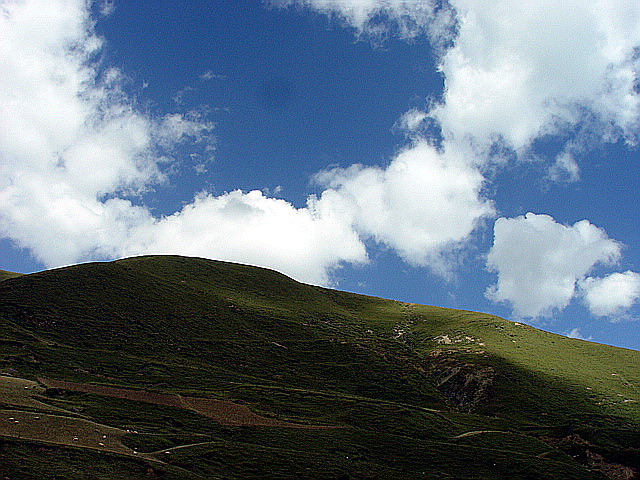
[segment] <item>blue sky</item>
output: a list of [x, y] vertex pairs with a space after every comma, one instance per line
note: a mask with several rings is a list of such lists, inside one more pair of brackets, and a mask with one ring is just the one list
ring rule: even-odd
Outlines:
[[640, 244], [636, 225], [638, 177], [640, 7], [634, 1], [566, 2], [500, 0], [484, 6], [472, 1], [314, 0], [259, 2], [160, 1], [0, 0], [0, 62], [5, 73], [0, 85], [0, 269], [26, 272], [86, 261], [153, 253], [176, 253], [268, 266], [307, 282], [406, 301], [484, 311], [560, 333], [639, 350]]

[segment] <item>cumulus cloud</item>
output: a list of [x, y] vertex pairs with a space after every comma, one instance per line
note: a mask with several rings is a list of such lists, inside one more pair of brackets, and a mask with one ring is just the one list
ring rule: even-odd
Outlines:
[[427, 265], [442, 273], [447, 270], [442, 255], [467, 240], [472, 232], [482, 220], [492, 216], [494, 212], [492, 204], [480, 196], [484, 179], [477, 169], [470, 166], [463, 154], [453, 151], [439, 151], [422, 140], [400, 152], [387, 168], [355, 166], [344, 169], [334, 169], [317, 175], [316, 180], [327, 187], [318, 203], [352, 225], [362, 235], [373, 239], [396, 250], [403, 259], [414, 265]]
[[458, 140], [468, 138], [483, 146], [500, 140], [518, 151], [526, 150], [540, 135], [565, 133], [580, 124], [582, 129], [593, 121], [609, 135], [616, 133], [634, 139], [638, 124], [639, 99], [636, 89], [638, 62], [637, 49], [640, 43], [640, 5], [633, 1], [562, 1], [539, 0], [525, 3], [515, 0], [499, 0], [491, 2], [478, 2], [471, 0], [451, 0], [457, 13], [458, 33], [454, 45], [443, 57], [440, 68], [445, 78], [445, 90], [442, 104], [430, 112], [440, 123], [447, 137]]
[[441, 152], [421, 140], [400, 152], [387, 168], [355, 166], [321, 173], [316, 179], [325, 189], [320, 198], [310, 197], [304, 208], [254, 192], [235, 191], [218, 196], [202, 193], [177, 213], [158, 219], [143, 205], [136, 205], [136, 195], [170, 179], [169, 165], [178, 145], [204, 143], [212, 150], [212, 125], [195, 112], [172, 113], [156, 118], [140, 112], [123, 88], [123, 74], [114, 68], [100, 68], [101, 39], [94, 34], [87, 3], [80, 0], [31, 1], [3, 3], [1, 60], [7, 71], [0, 81], [0, 152], [2, 156], [0, 192], [0, 234], [28, 250], [47, 267], [85, 260], [151, 253], [180, 253], [270, 266], [307, 282], [330, 284], [330, 272], [344, 262], [367, 262], [367, 254], [362, 238], [369, 238], [396, 251], [414, 265], [428, 265], [445, 274], [444, 255], [465, 243], [480, 221], [494, 214], [492, 204], [480, 196], [484, 177], [453, 148]]
[[0, 62], [3, 72], [0, 78], [0, 234], [31, 250], [38, 259], [49, 265], [76, 261], [103, 247], [102, 237], [120, 238], [123, 228], [132, 218], [145, 214], [125, 200], [99, 201], [100, 197], [120, 191], [139, 191], [149, 183], [161, 181], [164, 177], [152, 147], [154, 130], [164, 130], [136, 111], [121, 90], [119, 72], [111, 68], [100, 74], [94, 60], [103, 41], [93, 33], [85, 2], [69, 0], [53, 1], [2, 2], [0, 20]]
[[[609, 141], [624, 136], [629, 142], [635, 142], [640, 110], [640, 99], [636, 88], [640, 61], [640, 4], [632, 0], [575, 0], [565, 1], [539, 0], [524, 2], [517, 0], [499, 0], [488, 2], [461, 0], [413, 2], [388, 0], [288, 0], [278, 3], [302, 5], [330, 15], [339, 15], [362, 33], [386, 25], [400, 25], [405, 37], [420, 34], [428, 34], [441, 55], [439, 68], [444, 77], [445, 87], [442, 99], [429, 113], [441, 126], [446, 142], [472, 142], [481, 153], [497, 141], [520, 153], [525, 153], [536, 138], [545, 135], [581, 136], [586, 131], [599, 133], [602, 139]], [[438, 39], [445, 39], [446, 49], [440, 51]], [[572, 165], [569, 175], [576, 175]], [[561, 161], [558, 167], [569, 166]]]
[[284, 200], [265, 197], [260, 191], [248, 192], [234, 191], [220, 196], [200, 194], [180, 211], [151, 223], [140, 224], [130, 235], [123, 254], [162, 253], [175, 253], [192, 256], [202, 256], [258, 265], [266, 265], [314, 284], [331, 284], [329, 272], [341, 262], [365, 262], [367, 258], [365, 247], [349, 225], [326, 210], [311, 196], [305, 208], [297, 209]]
[[494, 243], [488, 255], [487, 267], [498, 274], [498, 282], [487, 290], [487, 297], [493, 301], [510, 303], [517, 315], [525, 317], [550, 316], [554, 309], [563, 310], [576, 294], [576, 283], [581, 280], [598, 264], [613, 264], [620, 256], [620, 244], [609, 238], [604, 231], [585, 220], [580, 221], [571, 226], [559, 224], [551, 216], [529, 213], [515, 218], [499, 218], [494, 225]]
[[[343, 262], [361, 262], [367, 260], [366, 250], [349, 223], [339, 223], [330, 211], [324, 211], [312, 197], [305, 208], [296, 208], [285, 201], [267, 198], [256, 192], [244, 193], [237, 191], [216, 197], [202, 193], [182, 210], [164, 218], [155, 218], [144, 205], [136, 205], [137, 194], [169, 180], [167, 165], [179, 144], [200, 145], [205, 152], [213, 149], [212, 125], [195, 112], [172, 113], [156, 118], [140, 112], [123, 88], [123, 76], [117, 69], [101, 66], [99, 55], [103, 41], [94, 32], [88, 3], [83, 0], [31, 0], [23, 2], [5, 1], [0, 2], [0, 63], [3, 73], [0, 77], [0, 235], [29, 250], [45, 266], [57, 266], [85, 260], [148, 253], [178, 253], [245, 262], [276, 268], [299, 279], [314, 283], [329, 283], [329, 272]], [[106, 15], [112, 8], [112, 1], [98, 4]]]
[[603, 317], [613, 317], [621, 316], [637, 302], [640, 297], [640, 274], [631, 271], [627, 271], [623, 273], [614, 273], [602, 278], [589, 277], [580, 282], [580, 288], [582, 292], [584, 302], [594, 316]]
[[[47, 266], [140, 253], [180, 253], [262, 264], [314, 283], [329, 283], [329, 272], [343, 262], [362, 262], [367, 260], [363, 239], [370, 239], [394, 250], [406, 261], [445, 273], [447, 254], [465, 245], [478, 225], [495, 214], [492, 204], [482, 195], [484, 180], [480, 170], [488, 147], [496, 140], [519, 152], [527, 150], [540, 135], [562, 134], [578, 145], [565, 131], [597, 123], [610, 141], [621, 135], [633, 142], [638, 120], [637, 70], [640, 39], [640, 6], [628, 1], [568, 2], [499, 0], [490, 3], [465, 0], [410, 2], [399, 0], [274, 0], [281, 5], [299, 4], [342, 19], [361, 33], [375, 37], [393, 34], [406, 38], [427, 34], [440, 53], [440, 69], [446, 79], [442, 102], [426, 112], [410, 111], [399, 123], [413, 133], [413, 141], [384, 167], [353, 166], [320, 173], [315, 180], [326, 189], [301, 208], [256, 192], [232, 192], [217, 196], [202, 193], [181, 210], [161, 219], [153, 216], [136, 195], [170, 179], [170, 163], [178, 145], [185, 142], [213, 150], [212, 125], [194, 112], [170, 113], [158, 119], [140, 111], [125, 92], [121, 72], [100, 64], [101, 40], [95, 33], [86, 0], [0, 1], [0, 235], [29, 250]], [[521, 315], [536, 316], [565, 306], [575, 292], [575, 284], [598, 262], [612, 261], [619, 256], [619, 245], [586, 220], [566, 228], [549, 217], [530, 215], [516, 219], [499, 219], [489, 262], [500, 278], [489, 294], [495, 300], [512, 302]], [[580, 170], [569, 148], [550, 170], [551, 178], [576, 180]], [[438, 123], [444, 135], [439, 150], [415, 134], [428, 118]], [[114, 9], [111, 0], [96, 3], [105, 16]], [[531, 261], [519, 259], [520, 247], [530, 254]], [[526, 289], [537, 285], [543, 290], [539, 295]], [[202, 81], [215, 76], [206, 72]]]
[[[276, 3], [288, 5], [297, 4], [331, 16], [338, 16], [361, 33], [374, 35], [396, 29], [404, 39], [423, 34], [431, 39], [439, 56], [439, 69], [445, 81], [441, 100], [426, 111], [410, 110], [397, 123], [413, 139], [419, 138], [420, 128], [429, 118], [441, 129], [443, 152], [465, 151], [466, 165], [450, 178], [465, 179], [465, 195], [453, 185], [454, 195], [449, 198], [446, 185], [433, 198], [426, 194], [439, 174], [450, 168], [447, 156], [431, 155], [421, 142], [407, 149], [408, 155], [439, 160], [414, 162], [425, 170], [393, 181], [402, 154], [386, 169], [356, 166], [332, 172], [324, 178], [329, 188], [322, 198], [340, 205], [360, 233], [396, 249], [405, 260], [419, 265], [429, 263], [449, 246], [467, 237], [479, 220], [489, 214], [488, 204], [478, 193], [482, 180], [475, 168], [486, 168], [497, 145], [521, 157], [530, 156], [536, 139], [551, 136], [563, 147], [548, 167], [548, 177], [555, 182], [577, 182], [581, 173], [575, 154], [588, 146], [588, 141], [616, 141], [621, 138], [635, 144], [640, 119], [640, 99], [637, 86], [640, 63], [640, 3], [629, 0], [574, 0], [559, 2], [550, 0], [477, 2], [473, 0], [411, 2], [387, 0], [284, 0]], [[586, 220], [571, 227], [556, 224], [551, 217], [530, 215], [516, 219], [499, 219], [496, 223], [495, 243], [489, 255], [489, 266], [499, 274], [498, 283], [487, 294], [494, 300], [511, 302], [518, 313], [525, 316], [549, 315], [554, 308], [563, 309], [575, 294], [575, 284], [596, 264], [612, 261], [619, 256], [619, 245]], [[442, 209], [452, 216], [440, 234], [434, 234], [429, 227], [439, 220], [442, 198], [454, 199]], [[410, 190], [420, 202], [407, 201]], [[376, 205], [367, 215], [364, 205]]]

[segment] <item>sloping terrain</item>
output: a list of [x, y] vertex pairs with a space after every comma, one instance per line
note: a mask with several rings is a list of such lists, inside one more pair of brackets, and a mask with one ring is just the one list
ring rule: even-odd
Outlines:
[[631, 479], [640, 471], [640, 353], [566, 338], [485, 314], [396, 302], [304, 285], [267, 269], [193, 258], [157, 256], [81, 265], [21, 276], [0, 276], [0, 422], [0, 478], [215, 478], [432, 479]]

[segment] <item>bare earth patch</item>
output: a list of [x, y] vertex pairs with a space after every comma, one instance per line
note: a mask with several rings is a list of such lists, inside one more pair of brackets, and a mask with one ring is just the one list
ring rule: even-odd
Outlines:
[[40, 378], [39, 381], [47, 387], [79, 392], [90, 393], [103, 396], [191, 410], [223, 425], [232, 426], [262, 426], [315, 429], [337, 428], [328, 426], [316, 426], [291, 423], [261, 416], [253, 412], [246, 406], [228, 401], [205, 398], [184, 396], [147, 391], [79, 383], [69, 381]]

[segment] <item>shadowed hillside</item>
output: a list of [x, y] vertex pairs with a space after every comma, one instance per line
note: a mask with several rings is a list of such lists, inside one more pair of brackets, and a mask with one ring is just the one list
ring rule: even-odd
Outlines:
[[640, 352], [570, 339], [485, 314], [396, 302], [300, 284], [279, 273], [260, 268], [193, 258], [157, 256], [81, 265], [21, 276], [0, 271], [0, 474], [10, 478], [124, 478], [204, 478], [441, 479], [631, 479], [640, 468]]

